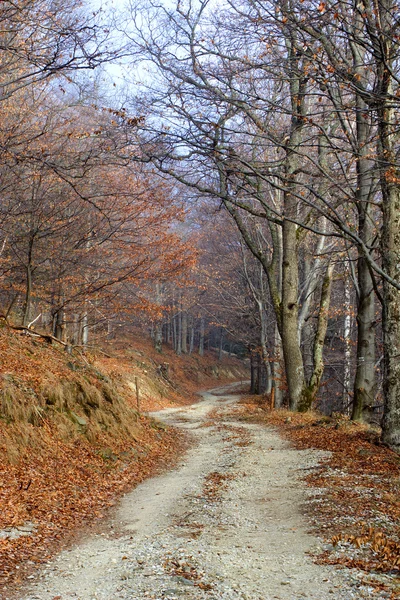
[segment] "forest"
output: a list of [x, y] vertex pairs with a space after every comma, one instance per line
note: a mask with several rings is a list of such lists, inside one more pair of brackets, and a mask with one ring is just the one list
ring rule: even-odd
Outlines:
[[394, 0], [264, 0], [183, 0], [161, 3], [154, 0], [132, 0], [125, 5], [93, 5], [65, 0], [4, 0], [0, 7], [0, 145], [0, 312], [4, 326], [57, 340], [70, 352], [86, 349], [131, 330], [151, 336], [156, 350], [162, 354], [164, 345], [172, 345], [177, 354], [204, 353], [205, 347], [251, 359], [251, 392], [262, 394], [268, 406], [303, 412], [315, 407], [327, 414], [342, 413], [356, 420], [382, 425], [382, 441], [395, 451], [400, 451], [400, 185], [399, 141], [400, 65], [399, 4]]

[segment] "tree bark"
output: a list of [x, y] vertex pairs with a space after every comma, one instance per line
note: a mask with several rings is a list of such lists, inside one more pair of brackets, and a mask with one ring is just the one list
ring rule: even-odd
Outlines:
[[[379, 27], [371, 36], [371, 42], [375, 45], [376, 69], [377, 75], [376, 88], [379, 92], [377, 116], [379, 135], [378, 160], [381, 186], [383, 219], [382, 226], [382, 262], [385, 272], [397, 282], [400, 278], [400, 171], [396, 157], [397, 122], [396, 117], [396, 110], [393, 100], [393, 83], [392, 78], [394, 43], [390, 41], [393, 25], [393, 3], [389, 0], [381, 0], [378, 6], [379, 14], [375, 17]], [[399, 453], [400, 451], [400, 292], [384, 278], [383, 289], [383, 337], [384, 359], [384, 395], [383, 442]]]
[[168, 344], [172, 344], [173, 340], [172, 327], [171, 314], [169, 311], [168, 315], [167, 326], [167, 338], [166, 340]]
[[274, 353], [273, 374], [274, 396], [274, 408], [280, 408], [283, 403], [283, 398], [281, 376], [281, 340], [278, 327], [276, 324], [275, 328], [274, 345]]
[[182, 311], [182, 352], [187, 355], [188, 349], [187, 341], [188, 339], [188, 316], [186, 311]]
[[[282, 302], [281, 311], [282, 319], [281, 334], [286, 376], [289, 394], [289, 406], [291, 410], [296, 410], [302, 401], [305, 390], [305, 381], [303, 359], [297, 333], [298, 321], [298, 297], [299, 289], [297, 225], [289, 219], [297, 219], [298, 202], [294, 193], [299, 165], [299, 157], [298, 152], [303, 140], [302, 132], [306, 114], [305, 99], [307, 80], [303, 70], [304, 66], [298, 56], [297, 46], [294, 31], [290, 29], [285, 32], [290, 79], [291, 119], [289, 138], [286, 149], [285, 170], [286, 179], [283, 197], [284, 215], [282, 230]], [[282, 4], [282, 14], [290, 13], [291, 8], [285, 0]]]
[[177, 324], [178, 316], [177, 314], [173, 314], [172, 319], [172, 332], [173, 348], [175, 352], [177, 351], [178, 343], [178, 339]]
[[250, 348], [250, 371], [251, 375], [250, 388], [250, 394], [258, 394], [258, 387], [259, 383], [258, 378], [259, 373], [258, 364], [258, 356], [254, 348]]
[[81, 322], [81, 338], [83, 347], [86, 347], [88, 343], [89, 337], [88, 315], [87, 311], [86, 310], [82, 315]]
[[[289, 394], [289, 406], [291, 410], [296, 410], [301, 402], [305, 387], [303, 360], [297, 333], [298, 317], [298, 264], [297, 241], [297, 226], [285, 218], [283, 225], [283, 256], [282, 279], [282, 319], [281, 334], [286, 376]], [[295, 208], [294, 198], [291, 198], [288, 191], [285, 206], [285, 213], [291, 216]]]
[[194, 347], [194, 340], [195, 332], [194, 321], [193, 317], [191, 317], [190, 322], [190, 326], [189, 345], [189, 353], [190, 355], [193, 353]]
[[[394, 279], [399, 280], [400, 250], [400, 188], [397, 182], [400, 181], [400, 170], [396, 168], [396, 161], [393, 138], [396, 126], [394, 110], [387, 101], [379, 112], [379, 127], [381, 151], [381, 177], [383, 216], [382, 237], [382, 260], [385, 271]], [[400, 291], [384, 280], [383, 289], [384, 300], [383, 313], [384, 381], [384, 396], [383, 441], [396, 451], [400, 452], [400, 305]], [[383, 78], [389, 77], [386, 67], [383, 67]]]
[[[371, 415], [371, 408], [375, 402], [376, 387], [375, 378], [375, 295], [373, 279], [365, 257], [361, 254], [358, 259], [357, 312], [357, 362], [354, 386], [354, 398], [352, 414], [352, 419], [359, 421], [368, 420]], [[372, 246], [375, 233], [374, 219], [370, 199], [373, 182], [372, 172], [374, 166], [371, 159], [372, 149], [369, 143], [370, 132], [369, 115], [368, 107], [360, 94], [356, 92], [356, 124], [358, 157], [357, 164], [357, 178], [356, 201], [359, 217], [358, 229], [360, 237], [368, 248]], [[365, 50], [358, 45], [353, 45], [355, 73], [366, 85], [368, 76], [366, 72], [365, 57]], [[357, 33], [362, 30], [362, 19], [356, 12], [355, 28]]]
[[26, 272], [26, 287], [24, 304], [23, 315], [23, 326], [27, 326], [30, 321], [31, 304], [32, 290], [32, 263], [33, 241], [32, 237], [29, 242], [29, 246], [27, 259]]
[[64, 336], [65, 338], [64, 332], [65, 328], [64, 317], [64, 311], [61, 307], [57, 312], [55, 316], [54, 337], [55, 337], [59, 340], [64, 341]]
[[180, 297], [179, 295], [178, 306], [177, 322], [176, 343], [176, 351], [177, 355], [181, 355], [182, 353], [182, 313], [181, 306]]
[[199, 355], [202, 356], [204, 355], [204, 346], [205, 326], [205, 322], [204, 317], [200, 317], [200, 323], [199, 342]]
[[360, 257], [358, 261], [358, 287], [359, 291], [358, 298], [357, 321], [358, 330], [357, 347], [357, 365], [354, 386], [354, 395], [352, 415], [352, 420], [363, 421], [368, 421], [371, 414], [371, 408], [375, 402], [376, 385], [375, 382], [375, 305], [374, 296], [375, 294], [371, 274], [367, 264], [364, 258]]
[[219, 341], [219, 345], [218, 360], [221, 361], [223, 356], [223, 348], [224, 334], [224, 330], [221, 326], [220, 330]]
[[304, 412], [310, 409], [316, 398], [321, 382], [324, 370], [324, 366], [323, 351], [328, 323], [332, 282], [332, 278], [334, 267], [334, 263], [329, 263], [327, 267], [322, 285], [317, 328], [314, 340], [313, 351], [313, 372], [309, 384], [305, 393], [299, 406], [299, 410]]
[[154, 334], [154, 345], [155, 349], [158, 353], [162, 353], [163, 331], [163, 325], [161, 320], [159, 320], [155, 323]]
[[349, 275], [350, 270], [347, 263], [345, 264], [344, 275], [344, 331], [343, 335], [344, 341], [344, 355], [343, 378], [343, 392], [342, 403], [343, 409], [346, 414], [349, 414], [350, 398], [351, 368], [351, 291]]
[[[155, 349], [158, 353], [162, 353], [163, 333], [163, 322], [161, 314], [154, 324], [154, 330], [153, 334], [154, 344]], [[162, 292], [163, 292], [161, 284], [158, 281], [156, 284], [156, 302], [159, 307], [160, 305], [160, 311], [162, 306]]]

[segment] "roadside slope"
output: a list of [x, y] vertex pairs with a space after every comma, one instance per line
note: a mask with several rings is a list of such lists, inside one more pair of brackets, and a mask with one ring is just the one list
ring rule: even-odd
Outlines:
[[163, 475], [146, 481], [124, 497], [106, 528], [90, 536], [82, 543], [61, 554], [40, 572], [30, 588], [20, 596], [21, 600], [51, 600], [55, 598], [88, 600], [97, 599], [141, 600], [146, 598], [175, 600], [181, 598], [188, 600], [291, 600], [303, 598], [310, 600], [346, 600], [371, 597], [368, 590], [357, 589], [333, 567], [314, 564], [307, 554], [318, 546], [318, 540], [307, 532], [307, 522], [299, 510], [306, 497], [306, 489], [301, 480], [304, 473], [317, 466], [324, 453], [308, 450], [296, 451], [275, 432], [260, 425], [239, 423], [232, 414], [231, 407], [239, 398], [217, 390], [218, 394], [204, 393], [202, 402], [190, 406], [160, 411], [156, 416], [167, 423], [193, 433], [194, 444], [178, 467]]
[[[83, 524], [100, 518], [120, 494], [173, 461], [183, 451], [184, 439], [173, 429], [160, 425], [137, 411], [136, 393], [132, 386], [136, 376], [140, 378], [143, 407], [164, 398], [166, 402], [185, 402], [186, 389], [192, 394], [195, 386], [185, 388], [186, 383], [173, 377], [173, 356], [168, 379], [159, 373], [159, 363], [146, 353], [146, 344], [129, 343], [129, 348], [140, 360], [140, 366], [127, 355], [125, 349], [117, 349], [114, 358], [107, 347], [108, 359], [103, 352], [68, 355], [64, 350], [41, 339], [12, 332], [3, 326], [0, 330], [0, 506], [0, 592], [5, 595], [10, 584], [20, 582], [75, 532]], [[206, 370], [214, 357], [207, 357], [203, 366]], [[233, 360], [224, 367], [235, 370]], [[185, 358], [189, 367], [195, 359]]]

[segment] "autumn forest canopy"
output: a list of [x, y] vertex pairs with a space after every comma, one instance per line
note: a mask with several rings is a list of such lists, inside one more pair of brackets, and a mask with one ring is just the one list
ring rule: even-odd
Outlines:
[[327, 413], [342, 412], [357, 420], [382, 424], [383, 441], [395, 450], [400, 450], [400, 66], [399, 3], [395, 0], [325, 1], [303, 0], [136, 1], [100, 7], [68, 0], [4, 0], [0, 7], [0, 176], [0, 309], [3, 325], [58, 338], [68, 349], [85, 347], [127, 332], [147, 331], [161, 353], [164, 344], [172, 344], [177, 353], [229, 352], [250, 358], [252, 392], [263, 394], [270, 405], [304, 411], [316, 406]]

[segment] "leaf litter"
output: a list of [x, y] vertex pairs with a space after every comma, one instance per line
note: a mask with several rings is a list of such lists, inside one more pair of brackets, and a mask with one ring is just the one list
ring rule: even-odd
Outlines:
[[315, 412], [302, 414], [281, 410], [271, 411], [262, 405], [259, 398], [245, 397], [237, 411], [236, 417], [274, 427], [298, 449], [317, 449], [328, 452], [318, 467], [312, 470], [305, 478], [310, 494], [305, 510], [311, 518], [315, 530], [325, 540], [326, 549], [314, 557], [316, 563], [336, 565], [352, 569], [376, 590], [382, 590], [387, 598], [400, 598], [400, 457], [394, 452], [379, 443], [379, 430], [352, 421], [342, 415], [327, 417]]

